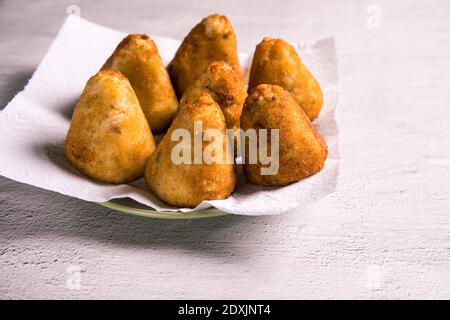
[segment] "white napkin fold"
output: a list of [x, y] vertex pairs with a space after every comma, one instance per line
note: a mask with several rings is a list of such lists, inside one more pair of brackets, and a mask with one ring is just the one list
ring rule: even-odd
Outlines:
[[[333, 192], [337, 183], [339, 163], [339, 134], [335, 118], [335, 111], [338, 101], [338, 82], [334, 38], [327, 38], [311, 43], [298, 44], [297, 48], [303, 61], [317, 78], [324, 92], [324, 105], [320, 116], [314, 123], [327, 142], [330, 154], [321, 173], [282, 188], [264, 188], [253, 185], [241, 177], [234, 193], [226, 200], [205, 201], [194, 209], [169, 207], [148, 191], [142, 179], [133, 183], [120, 185], [109, 185], [96, 182], [82, 175], [68, 163], [64, 155], [63, 146], [74, 106], [84, 87], [87, 80], [96, 73], [121, 40], [126, 34], [90, 22], [76, 16], [69, 16], [36, 71], [23, 91], [17, 94], [0, 114], [0, 175], [30, 185], [89, 201], [98, 202], [105, 202], [111, 199], [128, 197], [157, 210], [191, 212], [212, 206], [229, 213], [247, 215], [279, 214], [293, 208], [307, 205]], [[150, 35], [157, 45], [164, 62], [169, 63], [181, 41], [154, 35]], [[248, 54], [240, 53], [239, 57], [244, 70], [251, 62]]]

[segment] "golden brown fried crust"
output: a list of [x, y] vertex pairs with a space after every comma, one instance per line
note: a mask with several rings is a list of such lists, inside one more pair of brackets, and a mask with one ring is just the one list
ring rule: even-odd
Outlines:
[[[205, 164], [176, 164], [172, 162], [171, 157], [172, 148], [180, 142], [171, 140], [172, 133], [179, 128], [186, 128], [191, 134], [191, 145], [193, 141], [194, 121], [202, 121], [203, 132], [208, 128], [219, 130], [223, 135], [223, 155], [226, 156], [225, 134], [226, 126], [224, 117], [220, 108], [208, 93], [202, 93], [196, 100], [180, 107], [180, 111], [165, 136], [148, 162], [145, 175], [147, 184], [152, 192], [165, 202], [171, 205], [181, 207], [195, 207], [204, 200], [226, 199], [233, 191], [236, 184], [236, 174], [233, 164]], [[210, 142], [204, 141], [202, 145], [204, 150]]]
[[[274, 175], [261, 175], [260, 170], [264, 166], [260, 163], [254, 164], [244, 164], [244, 170], [249, 180], [259, 185], [266, 185], [281, 186], [289, 184], [319, 172], [324, 166], [327, 155], [327, 148], [326, 143], [311, 123], [309, 119], [286, 90], [276, 85], [260, 85], [251, 90], [246, 100], [241, 118], [241, 129], [246, 130], [251, 128], [258, 129], [279, 129], [279, 172]], [[246, 159], [248, 159], [248, 152], [249, 144], [246, 138]]]
[[247, 95], [241, 76], [236, 73], [233, 68], [223, 61], [217, 61], [210, 64], [208, 68], [203, 72], [185, 92], [182, 99], [181, 105], [185, 105], [194, 99], [195, 99], [203, 92], [209, 93], [221, 108], [224, 114], [227, 128], [232, 129], [237, 129], [240, 125], [240, 118], [244, 102]]
[[168, 70], [176, 91], [178, 97], [181, 98], [184, 92], [205, 69], [214, 61], [223, 61], [229, 64], [241, 78], [242, 76], [241, 68], [239, 64], [237, 46], [236, 36], [230, 22], [227, 17], [217, 14], [213, 14], [203, 19], [198, 25], [193, 28], [183, 41], [174, 58], [168, 67]]
[[153, 133], [158, 133], [168, 128], [175, 114], [178, 107], [178, 102], [167, 71], [164, 66], [156, 45], [151, 38], [143, 34], [131, 34], [124, 38], [102, 68], [102, 70], [112, 70], [119, 71], [127, 77], [131, 84], [139, 100], [142, 109]]
[[303, 63], [294, 48], [288, 43], [281, 39], [274, 39], [266, 37], [261, 43], [257, 45], [254, 55], [251, 68], [249, 82], [249, 90], [260, 84], [272, 84], [280, 86], [289, 92], [307, 115], [312, 120], [316, 118], [320, 112], [323, 102], [323, 95], [319, 84]]
[[83, 173], [96, 180], [109, 183], [126, 183], [143, 176], [146, 163], [155, 148], [155, 144], [149, 126], [141, 109], [137, 98], [128, 80], [121, 73], [107, 70], [99, 72], [89, 80], [75, 108], [65, 143], [65, 153], [70, 163]]

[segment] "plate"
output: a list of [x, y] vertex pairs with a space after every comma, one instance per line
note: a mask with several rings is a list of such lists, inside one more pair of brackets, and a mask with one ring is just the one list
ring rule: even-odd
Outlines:
[[140, 216], [153, 218], [170, 219], [191, 219], [206, 218], [222, 216], [229, 214], [218, 209], [212, 208], [204, 209], [199, 211], [186, 213], [179, 212], [163, 211], [157, 211], [149, 207], [139, 203], [131, 199], [127, 198], [121, 199], [115, 199], [107, 202], [97, 203], [100, 205], [117, 211]]

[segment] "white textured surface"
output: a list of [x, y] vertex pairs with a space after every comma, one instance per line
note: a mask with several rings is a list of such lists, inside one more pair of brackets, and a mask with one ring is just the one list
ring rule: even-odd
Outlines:
[[[113, 212], [95, 205], [0, 178], [0, 298], [450, 298], [450, 89], [450, 2], [443, 0], [429, 6], [417, 1], [351, 1], [331, 3], [287, 1], [282, 5], [277, 2], [262, 1], [217, 3], [197, 1], [181, 2], [161, 1], [124, 3], [78, 1], [82, 16], [117, 29], [158, 34], [182, 38], [188, 28], [213, 10], [230, 15], [238, 35], [242, 51], [249, 51], [265, 34], [289, 38], [301, 34], [308, 40], [332, 34], [336, 35], [341, 91], [338, 121], [342, 137], [341, 150], [342, 161], [337, 191], [317, 204], [275, 217], [227, 217], [195, 221], [164, 221], [135, 217]], [[2, 1], [0, 5], [0, 99], [2, 107], [21, 88], [42, 57], [62, 22], [69, 2], [43, 1], [36, 2]], [[377, 5], [381, 14], [380, 30], [371, 30], [366, 27], [368, 5]], [[67, 288], [68, 268], [78, 266], [81, 270], [81, 289]]]

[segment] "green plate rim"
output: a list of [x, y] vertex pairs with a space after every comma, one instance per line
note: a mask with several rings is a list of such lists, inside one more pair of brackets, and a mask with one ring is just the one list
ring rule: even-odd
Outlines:
[[194, 219], [216, 217], [227, 215], [229, 214], [216, 208], [211, 208], [200, 210], [200, 211], [184, 213], [180, 212], [162, 211], [157, 211], [150, 208], [146, 209], [135, 208], [130, 206], [110, 201], [105, 202], [97, 202], [98, 205], [121, 212], [144, 217], [156, 218], [165, 219]]

